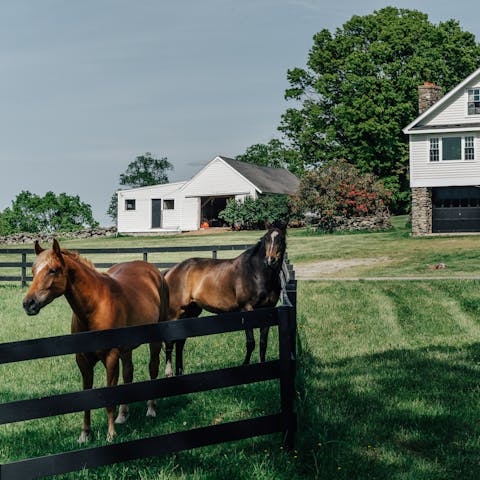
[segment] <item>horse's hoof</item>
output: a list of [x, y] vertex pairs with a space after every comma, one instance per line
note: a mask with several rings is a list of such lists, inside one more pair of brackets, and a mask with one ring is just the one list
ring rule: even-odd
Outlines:
[[115, 438], [116, 434], [114, 431], [113, 433], [109, 433], [108, 432], [107, 437], [106, 439], [108, 443], [109, 443], [113, 442], [114, 438]]
[[119, 414], [115, 420], [115, 424], [124, 424], [128, 420], [129, 416], [128, 414], [124, 415], [125, 414]]
[[146, 418], [147, 417], [155, 418], [156, 416], [156, 411], [152, 408], [149, 407], [147, 410], [146, 414]]
[[78, 441], [79, 444], [83, 444], [87, 443], [87, 442], [89, 438], [89, 434], [86, 432], [82, 431], [77, 441]]

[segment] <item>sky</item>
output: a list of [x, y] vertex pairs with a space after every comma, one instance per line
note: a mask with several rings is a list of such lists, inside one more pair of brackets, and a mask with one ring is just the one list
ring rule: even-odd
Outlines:
[[175, 169], [169, 173], [170, 181], [188, 180], [216, 155], [235, 157], [252, 145], [281, 137], [277, 128], [289, 104], [284, 100], [288, 69], [305, 66], [314, 34], [325, 28], [333, 32], [354, 15], [365, 15], [386, 6], [414, 9], [427, 13], [432, 24], [454, 18], [480, 42], [480, 29], [478, 0], [443, 2], [436, 0], [391, 1], [325, 0], [127, 0], [0, 0], [0, 211], [9, 206], [23, 189], [42, 196], [48, 191], [80, 196], [82, 201], [91, 205], [95, 219], [105, 226], [112, 223], [106, 212], [112, 193], [119, 188], [119, 176], [138, 155], [150, 151], [156, 158], [167, 157]]

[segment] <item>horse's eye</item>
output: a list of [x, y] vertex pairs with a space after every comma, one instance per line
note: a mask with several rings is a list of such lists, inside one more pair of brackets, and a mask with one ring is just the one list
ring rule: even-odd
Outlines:
[[55, 269], [51, 268], [49, 270], [49, 274], [55, 274], [57, 273], [59, 269]]

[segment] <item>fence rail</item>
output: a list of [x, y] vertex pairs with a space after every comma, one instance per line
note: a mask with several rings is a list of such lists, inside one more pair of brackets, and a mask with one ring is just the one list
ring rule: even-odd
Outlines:
[[[88, 255], [104, 254], [108, 255], [113, 254], [138, 254], [140, 260], [149, 261], [149, 254], [158, 253], [172, 253], [211, 252], [211, 257], [216, 259], [219, 251], [227, 251], [244, 250], [250, 247], [250, 244], [241, 244], [239, 245], [226, 245], [208, 246], [204, 245], [196, 246], [142, 247], [89, 248], [83, 248], [75, 249], [78, 253]], [[27, 260], [27, 256], [34, 254], [33, 246], [29, 248], [0, 248], [0, 256], [7, 255], [17, 256], [20, 260], [10, 261], [0, 261], [0, 268], [20, 268], [20, 274], [14, 275], [0, 275], [0, 282], [20, 282], [23, 288], [27, 282], [32, 280], [32, 276], [27, 273], [33, 262]], [[159, 268], [170, 268], [179, 262], [151, 262]], [[95, 262], [96, 268], [108, 268], [119, 262]]]
[[256, 310], [252, 312], [237, 312], [208, 317], [176, 320], [157, 324], [67, 335], [0, 344], [0, 364], [16, 362], [162, 340], [169, 341], [268, 326], [279, 326], [278, 359], [262, 363], [203, 372], [168, 378], [62, 394], [43, 398], [16, 401], [0, 404], [0, 424], [11, 423], [81, 411], [87, 409], [154, 398], [161, 398], [271, 380], [279, 380], [280, 394], [280, 412], [268, 415], [115, 444], [78, 450], [22, 460], [0, 465], [0, 480], [30, 479], [110, 464], [123, 461], [160, 455], [198, 447], [280, 432], [286, 449], [293, 449], [296, 418], [294, 410], [295, 382], [296, 296], [296, 280], [291, 280], [282, 296], [283, 305], [275, 308]]

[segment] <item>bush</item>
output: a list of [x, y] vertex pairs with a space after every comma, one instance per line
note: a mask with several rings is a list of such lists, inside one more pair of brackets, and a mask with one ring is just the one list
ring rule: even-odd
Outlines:
[[250, 197], [246, 197], [244, 201], [232, 199], [228, 200], [225, 209], [219, 213], [219, 217], [235, 229], [260, 229], [264, 228], [266, 219], [272, 223], [277, 221], [288, 222], [290, 215], [290, 198], [286, 195], [282, 195], [266, 194], [254, 200]]
[[307, 172], [301, 180], [299, 188], [293, 200], [293, 212], [298, 215], [304, 214], [309, 224], [322, 231], [334, 231], [341, 225], [346, 225], [346, 220], [358, 217], [373, 217], [381, 215], [383, 218], [387, 212], [391, 194], [373, 174], [361, 174], [355, 166], [344, 160], [340, 160], [329, 162], [318, 168]]

